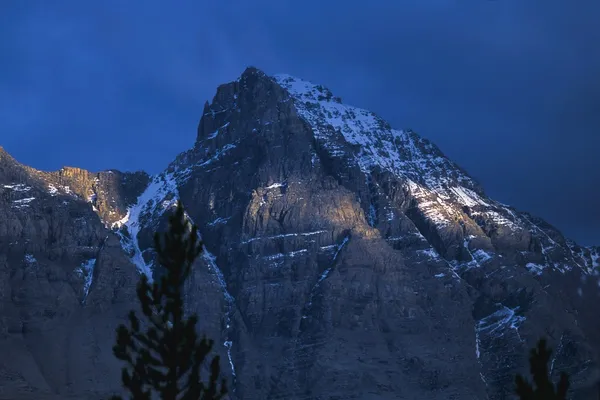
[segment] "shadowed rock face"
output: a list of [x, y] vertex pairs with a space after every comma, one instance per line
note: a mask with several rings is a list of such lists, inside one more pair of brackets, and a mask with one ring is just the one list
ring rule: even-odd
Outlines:
[[[115, 211], [129, 200], [137, 198], [136, 178], [143, 180], [144, 174], [117, 174], [124, 183], [117, 184], [103, 173], [93, 174], [77, 169], [64, 169], [56, 173], [39, 172], [20, 165], [2, 150], [0, 156], [0, 352], [0, 398], [13, 399], [21, 398], [42, 399], [55, 392], [57, 398], [68, 398], [72, 392], [79, 398], [94, 398], [95, 394], [106, 395], [109, 389], [118, 387], [119, 367], [110, 354], [115, 326], [134, 303], [137, 272], [123, 251], [117, 236], [106, 229], [98, 214], [108, 216], [112, 206]], [[115, 189], [112, 195], [119, 199], [112, 205], [97, 200], [95, 207], [87, 201], [89, 188], [106, 191]], [[124, 196], [121, 187], [131, 192]]]
[[0, 149], [0, 346], [12, 356], [0, 362], [0, 392], [34, 399], [40, 393], [89, 398], [105, 395], [119, 386], [119, 371], [111, 353], [114, 329], [134, 303], [137, 272], [160, 275], [151, 246], [153, 231], [166, 228], [166, 218], [178, 198], [185, 204], [189, 219], [198, 225], [208, 250], [197, 263], [185, 289], [187, 311], [200, 313], [202, 331], [212, 337], [233, 388], [232, 399], [418, 399], [508, 399], [516, 372], [526, 372], [528, 351], [543, 334], [555, 349], [551, 370], [569, 372], [580, 399], [592, 398], [588, 391], [597, 378], [600, 352], [600, 327], [594, 306], [598, 301], [598, 248], [578, 247], [545, 222], [488, 198], [479, 185], [432, 144], [410, 131], [398, 131], [370, 112], [345, 105], [325, 88], [285, 75], [270, 77], [251, 67], [236, 81], [219, 87], [213, 101], [205, 105], [194, 147], [180, 155], [157, 177], [111, 171], [94, 174], [72, 167], [50, 174], [22, 166]]

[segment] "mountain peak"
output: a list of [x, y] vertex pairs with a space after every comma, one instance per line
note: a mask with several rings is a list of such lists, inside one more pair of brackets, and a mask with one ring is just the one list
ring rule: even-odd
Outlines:
[[216, 138], [221, 129], [228, 129], [233, 122], [252, 114], [256, 114], [257, 106], [267, 111], [261, 118], [263, 124], [276, 117], [281, 104], [291, 101], [298, 115], [311, 125], [315, 139], [334, 157], [341, 157], [350, 162], [356, 162], [362, 171], [368, 172], [376, 168], [407, 177], [432, 189], [446, 188], [455, 184], [463, 185], [478, 193], [483, 194], [479, 184], [449, 159], [432, 143], [410, 130], [393, 129], [388, 122], [370, 111], [345, 104], [326, 87], [286, 74], [268, 76], [262, 71], [254, 67], [248, 67], [236, 81], [219, 86], [212, 102], [205, 104], [202, 117], [198, 127], [197, 144]]
[[357, 161], [361, 169], [367, 174], [375, 168], [388, 171], [398, 176], [404, 176], [433, 190], [446, 190], [451, 186], [461, 185], [482, 195], [483, 192], [478, 183], [444, 155], [437, 146], [410, 130], [392, 128], [387, 121], [370, 111], [345, 104], [326, 87], [286, 74], [278, 74], [272, 78], [287, 91], [294, 100], [300, 115], [312, 125], [316, 137], [333, 153], [340, 153], [340, 142], [344, 142], [354, 149], [349, 155]]
[[[153, 246], [153, 234], [167, 226], [169, 214], [178, 199], [186, 206], [186, 217], [201, 231], [204, 250], [185, 289], [186, 308], [203, 311], [203, 328], [215, 342], [236, 398], [318, 398], [364, 396], [374, 393], [381, 399], [425, 398], [505, 398], [510, 396], [514, 374], [525, 367], [528, 341], [544, 332], [552, 332], [555, 370], [568, 369], [575, 382], [584, 382], [597, 365], [600, 331], [594, 309], [599, 289], [591, 272], [600, 265], [599, 249], [578, 246], [544, 221], [488, 198], [472, 179], [435, 146], [412, 131], [395, 129], [371, 111], [348, 105], [323, 86], [282, 74], [271, 77], [251, 66], [235, 81], [219, 86], [213, 100], [205, 105], [195, 146], [179, 155], [161, 174], [93, 173], [71, 167], [48, 173], [2, 162], [0, 167], [0, 249], [9, 256], [7, 264], [0, 253], [0, 274], [7, 283], [0, 307], [12, 318], [0, 320], [0, 332], [25, 336], [19, 354], [31, 354], [42, 372], [51, 371], [60, 359], [67, 374], [48, 374], [43, 385], [85, 393], [92, 381], [105, 388], [108, 381], [97, 373], [98, 369], [118, 376], [119, 366], [104, 364], [111, 351], [105, 340], [124, 313], [110, 317], [106, 313], [124, 305], [127, 311], [135, 294], [135, 270], [155, 278], [160, 272]], [[31, 376], [19, 362], [16, 371], [0, 378], [0, 386], [12, 385], [12, 376]], [[382, 362], [400, 363], [387, 374], [376, 374]], [[311, 376], [334, 377], [331, 381], [316, 382]]]
[[[272, 320], [290, 322], [288, 336], [303, 341], [305, 329], [323, 329], [321, 338], [336, 334], [327, 331], [330, 322], [318, 318], [342, 304], [358, 304], [381, 295], [369, 292], [373, 288], [389, 287], [395, 300], [402, 296], [398, 288], [436, 303], [439, 310], [462, 301], [463, 320], [450, 329], [465, 330], [453, 337], [475, 337], [464, 346], [472, 345], [473, 371], [482, 368], [470, 380], [504, 396], [522, 352], [523, 337], [547, 322], [538, 313], [552, 313], [558, 333], [574, 325], [562, 305], [553, 305], [554, 293], [565, 290], [586, 300], [598, 291], [590, 284], [577, 295], [580, 276], [588, 276], [599, 263], [596, 249], [569, 247], [558, 230], [538, 219], [487, 197], [476, 181], [443, 154], [440, 149], [411, 130], [394, 129], [374, 112], [345, 104], [326, 87], [286, 74], [269, 75], [249, 67], [238, 80], [220, 86], [212, 102], [205, 105], [195, 148], [183, 154], [161, 177], [154, 180], [133, 210], [124, 232], [135, 232], [124, 241], [140, 271], [153, 271], [151, 250], [141, 242], [178, 197], [189, 207], [189, 218], [197, 223], [210, 254], [209, 265], [228, 305], [225, 320], [238, 313], [247, 315], [245, 330], [271, 335], [274, 328], [267, 319], [253, 318], [265, 310], [278, 310], [283, 301], [287, 310], [294, 301], [284, 299], [291, 292], [306, 289], [306, 303], [292, 306], [303, 312]], [[419, 305], [409, 305], [412, 298], [401, 298], [402, 310], [389, 311], [384, 323], [403, 315], [397, 326], [406, 326], [411, 320], [426, 324], [427, 316], [417, 317]], [[223, 339], [233, 373], [237, 346], [227, 324]], [[447, 290], [462, 290], [468, 286], [470, 301], [456, 292], [444, 298]], [[434, 324], [457, 320], [454, 310]], [[530, 311], [540, 300], [547, 302], [544, 310]], [[281, 391], [281, 398], [294, 398], [294, 394]], [[298, 282], [314, 282], [300, 290]], [[230, 311], [242, 303], [245, 311]], [[360, 298], [352, 298], [355, 284]], [[355, 319], [367, 329], [365, 319]], [[515, 358], [506, 366], [507, 354]], [[381, 287], [372, 283], [381, 278]], [[439, 342], [430, 338], [433, 347]]]
[[241, 75], [239, 80], [243, 79], [245, 77], [254, 76], [263, 77], [267, 76], [265, 72], [256, 67], [252, 66], [248, 66], [243, 72]]

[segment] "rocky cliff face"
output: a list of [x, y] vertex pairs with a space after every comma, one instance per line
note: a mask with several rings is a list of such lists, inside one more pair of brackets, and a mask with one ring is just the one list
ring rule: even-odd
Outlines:
[[271, 77], [251, 67], [236, 81], [219, 87], [213, 101], [205, 105], [194, 147], [178, 156], [164, 172], [154, 177], [110, 171], [94, 174], [70, 167], [51, 174], [22, 166], [0, 150], [0, 335], [0, 345], [11, 356], [0, 360], [0, 394], [36, 392], [87, 397], [102, 396], [119, 386], [118, 367], [110, 355], [114, 328], [133, 303], [137, 273], [160, 274], [151, 247], [152, 232], [165, 228], [166, 216], [178, 198], [184, 202], [190, 219], [199, 226], [207, 248], [186, 288], [187, 308], [201, 315], [203, 331], [215, 338], [236, 399], [485, 399], [509, 399], [515, 373], [527, 371], [527, 353], [539, 336], [547, 336], [555, 350], [552, 371], [569, 371], [578, 398], [590, 398], [586, 390], [597, 379], [600, 350], [600, 324], [592, 305], [598, 302], [599, 249], [578, 246], [544, 221], [488, 198], [480, 186], [432, 144], [411, 131], [396, 131], [373, 113], [343, 104], [325, 88], [286, 75]]
[[123, 252], [118, 238], [108, 230], [99, 215], [110, 221], [111, 215], [123, 211], [127, 202], [134, 201], [148, 179], [145, 174], [91, 173], [77, 169], [67, 168], [55, 173], [40, 172], [20, 165], [0, 148], [0, 302], [0, 399], [43, 398], [44, 394], [54, 393], [65, 399], [73, 392], [83, 398], [93, 398], [95, 392], [106, 393], [110, 381], [119, 380], [119, 366], [109, 354], [114, 337], [114, 324], [122, 318], [135, 300], [135, 285], [138, 274], [128, 258]]

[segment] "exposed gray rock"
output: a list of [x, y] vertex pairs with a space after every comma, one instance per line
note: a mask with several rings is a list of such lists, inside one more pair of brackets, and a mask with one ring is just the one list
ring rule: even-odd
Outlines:
[[213, 101], [205, 105], [194, 147], [178, 156], [164, 172], [154, 177], [113, 171], [94, 174], [71, 167], [50, 174], [22, 166], [0, 149], [0, 344], [16, 362], [0, 362], [0, 387], [7, 393], [51, 393], [91, 398], [119, 387], [118, 366], [111, 353], [114, 329], [134, 302], [137, 273], [158, 276], [151, 234], [166, 227], [166, 219], [177, 199], [183, 200], [189, 219], [198, 225], [208, 252], [196, 264], [185, 291], [187, 311], [201, 314], [201, 330], [214, 339], [236, 399], [484, 399], [508, 399], [516, 372], [526, 372], [528, 351], [543, 334], [555, 349], [552, 372], [567, 370], [572, 376], [574, 393], [586, 400], [599, 374], [600, 324], [593, 306], [598, 300], [599, 249], [579, 247], [546, 222], [488, 198], [480, 186], [432, 144], [411, 131], [396, 131], [371, 112], [344, 105], [326, 89], [285, 75], [270, 77], [251, 67], [236, 81], [219, 87]]
[[[94, 393], [106, 397], [111, 389], [119, 389], [119, 366], [110, 353], [116, 325], [134, 304], [137, 273], [122, 249], [117, 236], [106, 228], [90, 204], [76, 194], [79, 188], [84, 188], [83, 182], [75, 178], [59, 180], [61, 174], [41, 173], [20, 165], [4, 153], [0, 153], [0, 293], [0, 398], [12, 399], [25, 398], [42, 398], [53, 393], [59, 398], [68, 398], [71, 393], [80, 398], [94, 398]], [[60, 184], [68, 182], [76, 189], [69, 190]]]

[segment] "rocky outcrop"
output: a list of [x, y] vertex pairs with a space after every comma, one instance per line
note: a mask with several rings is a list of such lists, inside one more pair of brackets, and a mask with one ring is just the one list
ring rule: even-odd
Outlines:
[[[105, 397], [113, 389], [118, 388], [119, 367], [110, 353], [116, 324], [134, 304], [137, 273], [122, 250], [118, 237], [107, 229], [91, 205], [77, 195], [76, 190], [83, 190], [90, 174], [80, 170], [70, 177], [71, 181], [60, 180], [61, 173], [41, 173], [20, 165], [5, 154], [1, 154], [0, 164], [0, 398], [12, 399], [29, 398], [68, 398], [72, 394], [78, 398], [94, 398], [95, 394]], [[68, 190], [69, 185], [61, 185], [68, 182], [74, 189]]]
[[[236, 81], [219, 87], [213, 101], [205, 105], [194, 147], [178, 156], [160, 175], [92, 173], [72, 168], [46, 174], [21, 166], [4, 154], [0, 160], [0, 185], [5, 185], [0, 208], [8, 217], [0, 220], [0, 283], [15, 295], [0, 297], [5, 342], [26, 336], [52, 349], [46, 357], [28, 343], [19, 348], [38, 375], [12, 379], [15, 386], [62, 394], [106, 393], [118, 383], [110, 349], [112, 331], [131, 302], [137, 272], [158, 276], [151, 234], [166, 227], [166, 218], [178, 198], [184, 202], [190, 220], [198, 225], [207, 249], [186, 286], [186, 307], [201, 316], [201, 330], [214, 338], [235, 399], [379, 398], [508, 399], [516, 372], [527, 372], [527, 352], [543, 334], [556, 349], [552, 364], [553, 374], [565, 369], [572, 375], [573, 393], [584, 399], [598, 375], [600, 325], [590, 305], [598, 301], [598, 249], [578, 247], [546, 222], [488, 198], [480, 186], [432, 144], [411, 131], [396, 131], [373, 113], [345, 105], [326, 88], [284, 75], [270, 77], [251, 67]], [[46, 365], [62, 351], [71, 355], [52, 370]], [[68, 346], [83, 346], [86, 350], [74, 356]], [[21, 366], [9, 373], [23, 374]]]

